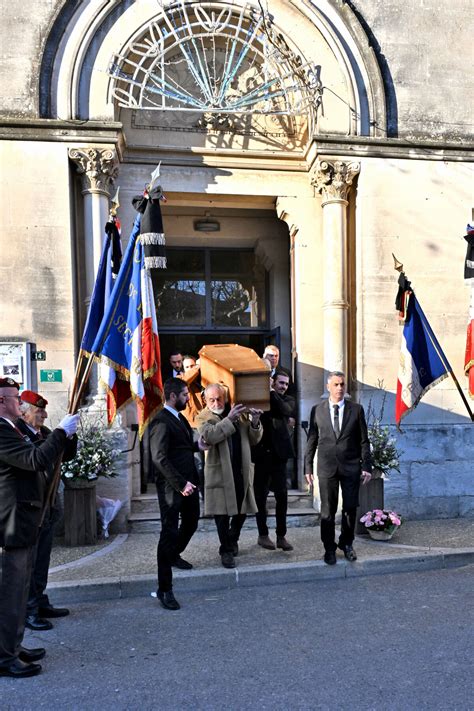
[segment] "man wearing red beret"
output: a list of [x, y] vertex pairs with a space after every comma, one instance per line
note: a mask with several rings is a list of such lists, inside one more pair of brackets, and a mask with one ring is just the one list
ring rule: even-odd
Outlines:
[[25, 649], [22, 645], [25, 626], [26, 607], [34, 553], [38, 537], [51, 469], [66, 447], [68, 436], [72, 436], [77, 430], [79, 415], [68, 415], [63, 418], [56, 429], [43, 441], [37, 445], [26, 439], [15, 423], [20, 416], [19, 386], [12, 378], [0, 378], [0, 613], [0, 675], [15, 678], [33, 676], [41, 672], [41, 665], [35, 663], [45, 655], [45, 649]]
[[[27, 606], [26, 627], [36, 631], [43, 631], [53, 628], [52, 623], [47, 618], [54, 618], [66, 616], [70, 612], [65, 608], [56, 608], [52, 606], [45, 591], [47, 585], [49, 568], [55, 525], [61, 516], [61, 509], [58, 495], [46, 512], [40, 531], [35, 553]], [[17, 420], [16, 425], [34, 444], [38, 444], [48, 437], [51, 431], [43, 425], [48, 416], [46, 409], [48, 402], [42, 395], [30, 390], [26, 390], [21, 393], [21, 401], [20, 405], [21, 417]], [[67, 444], [62, 456], [62, 461], [69, 461], [75, 457], [77, 450], [77, 435], [67, 439]]]

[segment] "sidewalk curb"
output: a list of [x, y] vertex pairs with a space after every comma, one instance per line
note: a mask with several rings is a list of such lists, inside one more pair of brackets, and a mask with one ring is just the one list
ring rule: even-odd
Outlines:
[[[326, 580], [408, 572], [448, 569], [474, 564], [474, 548], [454, 549], [450, 552], [440, 551], [410, 556], [394, 556], [361, 560], [353, 564], [340, 560], [336, 566], [327, 566], [322, 560], [291, 563], [284, 563], [256, 566], [242, 566], [231, 570], [211, 568], [186, 572], [177, 571], [172, 575], [175, 583], [174, 589], [177, 593], [188, 592], [208, 592], [243, 587]], [[48, 590], [53, 602], [59, 604], [102, 601], [136, 597], [146, 597], [156, 590], [156, 574], [150, 575], [142, 575], [57, 582], [48, 584]]]

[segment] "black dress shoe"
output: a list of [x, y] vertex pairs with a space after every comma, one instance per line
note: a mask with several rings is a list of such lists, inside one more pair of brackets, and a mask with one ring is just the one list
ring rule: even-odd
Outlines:
[[335, 551], [326, 551], [324, 555], [324, 562], [329, 565], [335, 565], [337, 561], [336, 559], [336, 555]]
[[233, 554], [230, 552], [225, 552], [221, 554], [221, 560], [223, 567], [231, 569], [231, 568], [235, 568], [235, 562]]
[[338, 544], [338, 548], [343, 551], [345, 557], [348, 561], [353, 562], [357, 560], [357, 556], [352, 546], [353, 545], [342, 545]]
[[39, 607], [38, 614], [39, 618], [56, 618], [68, 616], [70, 613], [69, 609], [63, 608], [56, 608], [51, 605], [43, 607]]
[[37, 631], [44, 631], [49, 630], [53, 628], [53, 624], [47, 620], [40, 618], [37, 614], [33, 614], [26, 617], [25, 626], [30, 629]]
[[42, 668], [40, 664], [29, 663], [25, 663], [19, 659], [17, 659], [9, 665], [5, 666], [0, 666], [0, 676], [4, 676], [8, 677], [17, 678], [29, 677], [34, 676], [40, 673]]
[[189, 570], [193, 568], [193, 565], [187, 561], [183, 559], [179, 554], [174, 560], [172, 563], [172, 566], [182, 570]]
[[161, 603], [164, 608], [172, 610], [179, 610], [180, 606], [174, 595], [172, 591], [163, 592], [158, 590], [157, 596]]
[[43, 658], [46, 654], [46, 649], [42, 648], [27, 649], [21, 646], [18, 658], [23, 662], [28, 663], [38, 661]]

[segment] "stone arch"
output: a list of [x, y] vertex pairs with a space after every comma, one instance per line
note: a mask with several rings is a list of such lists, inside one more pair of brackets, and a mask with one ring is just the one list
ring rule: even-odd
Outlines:
[[[118, 109], [111, 96], [111, 78], [105, 73], [111, 57], [125, 47], [134, 34], [156, 16], [161, 4], [157, 0], [100, 0], [95, 3], [68, 2], [59, 13], [50, 31], [45, 48], [40, 77], [40, 99], [41, 115], [49, 118], [113, 121], [119, 118]], [[316, 132], [326, 134], [359, 135], [372, 136], [385, 134], [387, 121], [385, 99], [386, 92], [376, 55], [361, 23], [347, 3], [342, 0], [321, 0], [317, 2], [295, 0], [291, 3], [276, 0], [271, 7], [276, 27], [286, 34], [283, 28], [291, 28], [291, 34], [304, 57], [321, 65], [321, 78], [324, 86], [323, 99], [323, 115]], [[235, 0], [234, 5], [245, 5], [247, 0]]]

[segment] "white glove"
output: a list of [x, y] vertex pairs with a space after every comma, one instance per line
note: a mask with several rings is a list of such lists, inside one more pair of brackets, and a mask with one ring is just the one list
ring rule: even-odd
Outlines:
[[80, 416], [79, 414], [71, 415], [67, 414], [59, 423], [58, 428], [63, 429], [68, 437], [69, 437], [76, 433], [78, 427]]

